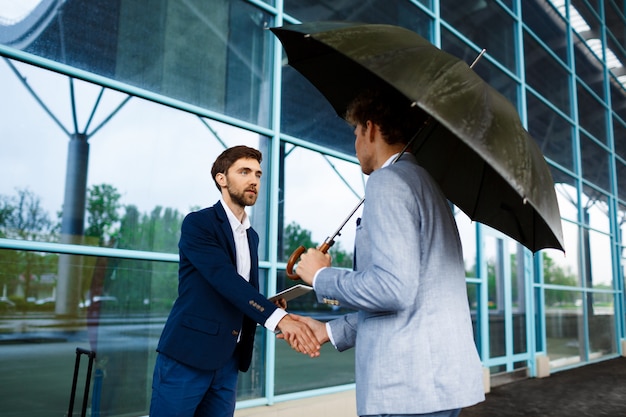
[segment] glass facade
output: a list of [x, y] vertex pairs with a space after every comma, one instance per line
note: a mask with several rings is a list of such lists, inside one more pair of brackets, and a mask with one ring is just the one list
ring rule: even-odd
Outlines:
[[[355, 0], [241, 0], [140, 2], [125, 0], [33, 0], [0, 3], [0, 308], [0, 381], [4, 417], [61, 415], [67, 411], [76, 347], [97, 352], [88, 405], [93, 415], [147, 416], [156, 343], [176, 295], [179, 228], [186, 212], [214, 204], [220, 197], [210, 176], [211, 163], [224, 148], [243, 143], [263, 151], [263, 177], [259, 201], [248, 213], [261, 238], [261, 290], [269, 296], [293, 283], [284, 274], [286, 259], [299, 244], [318, 245], [331, 234], [362, 197], [366, 181], [355, 159], [352, 130], [302, 76], [286, 64], [281, 45], [267, 28], [300, 21], [343, 20], [395, 24], [410, 29], [470, 64], [484, 47], [487, 51], [474, 70], [513, 103], [550, 165], [561, 212], [565, 251], [545, 250], [535, 255], [508, 238], [454, 210], [464, 250], [467, 285], [476, 342], [483, 364], [494, 374], [526, 368], [533, 377], [536, 354], [548, 355], [553, 372], [621, 355], [626, 331], [624, 296], [626, 254], [626, 2], [614, 0], [488, 0], [459, 2], [450, 0], [403, 0], [363, 2]], [[319, 359], [304, 358], [259, 327], [251, 370], [240, 375], [237, 406], [242, 408], [350, 389], [354, 382], [354, 355], [325, 346]], [[346, 312], [318, 304], [311, 294], [291, 302], [289, 310], [326, 320]], [[348, 223], [331, 251], [336, 264], [351, 268], [354, 221]]]

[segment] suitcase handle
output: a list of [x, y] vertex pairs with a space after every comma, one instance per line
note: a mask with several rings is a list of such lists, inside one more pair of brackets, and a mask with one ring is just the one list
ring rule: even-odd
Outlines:
[[93, 363], [96, 356], [96, 352], [77, 347], [76, 350], [76, 357], [74, 371], [71, 393], [67, 417], [73, 417], [73, 409], [75, 398], [78, 375], [80, 364], [81, 355], [86, 355], [89, 359], [85, 385], [81, 415], [81, 417], [85, 417], [87, 406]]

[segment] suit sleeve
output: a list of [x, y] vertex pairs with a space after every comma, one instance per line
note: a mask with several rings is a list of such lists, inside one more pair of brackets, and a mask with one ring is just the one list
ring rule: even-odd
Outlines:
[[330, 327], [332, 335], [332, 340], [335, 347], [340, 352], [351, 348], [355, 346], [356, 342], [358, 318], [357, 317], [357, 313], [350, 313], [327, 323]]
[[368, 228], [372, 260], [364, 270], [352, 271], [330, 268], [320, 271], [315, 282], [318, 299], [329, 298], [337, 300], [342, 306], [357, 310], [373, 312], [390, 312], [402, 310], [411, 305], [416, 296], [419, 286], [419, 280], [421, 245], [420, 230], [421, 226], [420, 213], [416, 197], [412, 196], [402, 177], [391, 170], [383, 169], [373, 173], [368, 181], [361, 226]]
[[[215, 221], [207, 221], [207, 217], [197, 213], [191, 213], [184, 219], [181, 230], [181, 238], [179, 246], [181, 257], [186, 257], [189, 262], [181, 268], [196, 269], [212, 288], [246, 315], [259, 324], [264, 325], [267, 319], [278, 308], [261, 294], [253, 286], [237, 273], [235, 264], [228, 249], [229, 242]], [[182, 270], [180, 275], [184, 276], [187, 271]], [[251, 267], [258, 268], [258, 264]]]

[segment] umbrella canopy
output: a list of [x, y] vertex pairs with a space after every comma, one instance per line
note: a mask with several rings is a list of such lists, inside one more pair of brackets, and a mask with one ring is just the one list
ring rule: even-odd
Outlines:
[[447, 198], [474, 220], [490, 226], [513, 238], [534, 252], [544, 248], [563, 249], [560, 215], [552, 177], [541, 151], [525, 129], [514, 106], [503, 96], [485, 82], [463, 61], [439, 49], [412, 31], [391, 25], [338, 22], [314, 22], [271, 29], [280, 40], [287, 54], [289, 64], [308, 79], [329, 101], [339, 116], [344, 117], [347, 105], [366, 88], [381, 88], [398, 96], [398, 100], [405, 100], [407, 105], [416, 105], [434, 119], [434, 127], [414, 141], [411, 150], [420, 165], [427, 169], [441, 187]]

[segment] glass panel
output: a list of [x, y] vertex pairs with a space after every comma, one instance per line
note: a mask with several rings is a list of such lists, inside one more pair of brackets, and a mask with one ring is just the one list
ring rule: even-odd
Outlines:
[[[354, 152], [352, 129], [336, 113], [325, 98], [297, 71], [286, 65], [282, 73], [282, 88], [281, 129], [288, 134], [353, 156]], [[293, 0], [285, 2], [285, 10], [291, 15], [301, 21], [339, 20], [354, 21], [369, 23], [382, 23], [398, 25], [414, 31], [429, 40], [431, 39], [432, 19], [410, 2], [398, 0], [391, 0], [384, 2], [363, 2], [356, 0]]]
[[606, 233], [610, 233], [610, 222], [608, 196], [598, 192], [593, 192], [594, 190], [588, 187], [583, 191], [589, 191], [593, 193], [589, 196], [583, 193], [582, 198], [581, 207], [584, 224], [588, 225], [592, 228]]
[[[70, 78], [34, 67], [9, 61], [60, 123], [55, 122], [33, 98], [5, 62], [0, 61], [0, 82], [7, 93], [0, 96], [0, 122], [4, 127], [1, 141], [3, 150], [0, 154], [0, 204], [10, 209], [15, 216], [2, 219], [0, 229], [4, 236], [19, 239], [68, 242], [130, 249], [177, 253], [179, 226], [183, 216], [192, 209], [214, 204], [219, 198], [219, 193], [210, 176], [211, 163], [226, 146], [245, 144], [262, 150], [267, 156], [267, 140], [257, 134], [183, 112], [77, 80], [72, 80], [77, 108], [75, 129], [71, 110]], [[250, 212], [258, 232], [265, 236], [266, 220], [262, 212], [256, 220], [253, 208]], [[29, 206], [32, 224], [20, 226], [18, 214], [24, 214]], [[262, 191], [256, 206], [265, 205], [266, 197]], [[75, 167], [71, 175], [66, 179], [67, 167]], [[107, 204], [106, 210], [96, 204], [100, 201]], [[66, 213], [67, 217], [57, 218], [58, 211]]]
[[[322, 346], [320, 357], [312, 361], [306, 356], [298, 353], [291, 349], [288, 344], [282, 341], [276, 341], [276, 371], [275, 394], [277, 395], [325, 387], [347, 384], [355, 382], [354, 369], [355, 371], [354, 348], [340, 353], [329, 343]], [[349, 312], [346, 308], [318, 303], [314, 294], [310, 293], [289, 302], [289, 310], [326, 322]], [[283, 288], [279, 285], [278, 290], [291, 285], [283, 272], [278, 272], [277, 281], [285, 283]]]
[[613, 290], [612, 254], [610, 236], [583, 228], [583, 242], [589, 254], [585, 259], [585, 265], [586, 287], [598, 289], [609, 290]]
[[522, 7], [522, 14], [525, 25], [565, 63], [567, 59], [567, 52], [566, 29], [565, 23], [560, 13], [550, 6], [550, 2], [545, 0], [525, 0], [520, 2]]
[[488, 296], [489, 322], [489, 357], [492, 358], [506, 356], [506, 345], [504, 288], [505, 270], [502, 247], [503, 243], [502, 239], [495, 238], [494, 236], [486, 235], [483, 240], [484, 258], [487, 274]]
[[531, 93], [527, 93], [527, 105], [528, 131], [538, 144], [543, 154], [555, 162], [570, 170], [574, 169], [572, 136], [573, 138], [573, 126]]
[[[72, 255], [69, 264], [79, 272], [80, 280], [67, 294], [57, 285], [61, 270], [57, 268], [59, 255], [6, 250], [0, 250], [0, 282], [6, 295], [15, 305], [12, 311], [0, 311], [0, 324], [3, 330], [0, 336], [0, 384], [3, 388], [3, 416], [58, 416], [67, 413], [69, 392], [77, 347], [96, 352], [90, 402], [91, 412], [106, 415], [144, 415], [148, 413], [156, 345], [166, 318], [176, 293], [178, 263], [170, 263]], [[62, 301], [75, 303], [76, 315], [68, 316], [54, 314]], [[82, 392], [81, 388], [77, 392], [76, 404], [82, 404]], [[78, 386], [83, 387], [85, 372], [80, 372]], [[82, 358], [81, 371], [86, 369], [86, 359]], [[19, 277], [31, 277], [25, 281]]]
[[593, 360], [604, 356], [613, 354], [617, 352], [615, 329], [615, 318], [614, 293], [587, 293], [588, 313], [589, 343], [590, 343], [589, 352], [589, 359]]
[[[284, 172], [281, 176], [281, 188], [283, 192], [279, 208], [282, 232], [279, 236], [279, 259], [285, 262], [298, 246], [317, 247], [333, 234], [359, 202], [364, 193], [365, 180], [358, 164], [341, 160], [293, 145], [281, 143]], [[354, 382], [354, 350], [339, 353], [329, 343], [323, 347], [321, 356], [314, 361], [293, 351], [286, 343], [276, 342], [276, 395]], [[354, 240], [357, 218], [361, 215], [361, 207], [342, 229], [330, 251], [334, 266], [352, 268]], [[325, 321], [347, 313], [346, 309], [318, 303], [314, 294], [310, 293], [289, 302], [289, 310]], [[284, 271], [278, 271], [276, 292], [282, 290], [294, 284], [285, 276]]]
[[568, 81], [569, 75], [565, 68], [560, 64], [539, 45], [532, 37], [525, 33], [524, 35], [525, 73], [528, 84], [549, 101], [567, 115], [571, 114], [570, 106], [569, 85]]
[[266, 28], [272, 25], [271, 16], [242, 0], [216, 0], [209, 2], [161, 2], [147, 7], [145, 3], [132, 1], [100, 2], [93, 4], [82, 2], [65, 2], [61, 6], [48, 7], [45, 18], [24, 20], [33, 22], [31, 28], [24, 27], [22, 37], [10, 35], [16, 30], [11, 26], [0, 25], [0, 38], [9, 46], [131, 85], [205, 108], [225, 113], [253, 123], [268, 125], [270, 120], [270, 57], [275, 38]]
[[545, 290], [546, 310], [545, 318], [546, 322], [547, 354], [550, 359], [551, 367], [556, 368], [567, 366], [581, 362], [585, 356], [584, 330], [584, 323], [582, 303], [582, 294], [577, 291]]
[[[350, 21], [368, 23], [377, 23], [399, 25], [415, 31], [427, 39], [430, 38], [432, 20], [418, 7], [406, 1], [400, 0], [388, 0], [384, 2], [363, 2], [359, 0], [284, 0], [284, 9], [289, 15], [303, 22], [322, 21]], [[430, 5], [431, 1], [427, 0], [419, 0], [423, 5]]]
[[604, 68], [602, 63], [598, 57], [589, 49], [588, 45], [578, 34], [573, 37], [575, 46], [574, 50], [576, 70], [577, 75], [587, 86], [591, 88], [596, 95], [602, 98], [604, 97]]
[[[610, 190], [609, 175], [609, 155], [607, 151], [586, 135], [581, 132], [580, 138], [581, 148], [582, 173], [584, 180], [592, 183], [606, 190]], [[586, 189], [585, 192], [590, 195], [595, 194], [594, 190]]]
[[451, 0], [440, 0], [441, 17], [457, 30], [480, 48], [485, 48], [487, 53], [512, 72], [517, 72], [515, 53], [516, 49], [515, 38], [514, 21], [510, 14], [504, 11], [500, 5], [494, 0], [472, 0], [464, 2], [463, 7], [459, 7], [459, 2]]
[[565, 249], [565, 254], [560, 251], [552, 249], [547, 249], [541, 252], [542, 256], [543, 274], [545, 284], [568, 286], [578, 286], [582, 285], [579, 268], [580, 251], [579, 246], [579, 230], [578, 225], [565, 221], [562, 222], [563, 228], [563, 237]]
[[577, 82], [577, 92], [578, 96], [577, 101], [578, 105], [579, 121], [580, 127], [584, 128], [591, 135], [601, 142], [606, 144], [608, 140], [606, 129], [607, 112], [606, 108], [583, 87]]
[[[283, 223], [283, 248], [278, 259], [285, 261], [298, 246], [317, 247], [333, 234], [358, 203], [364, 194], [365, 179], [358, 164], [336, 159], [304, 148], [283, 144], [284, 152], [283, 198], [280, 210]], [[352, 267], [352, 257], [357, 220], [362, 210], [362, 206], [352, 217], [342, 230], [330, 252], [332, 254], [335, 266]]]

